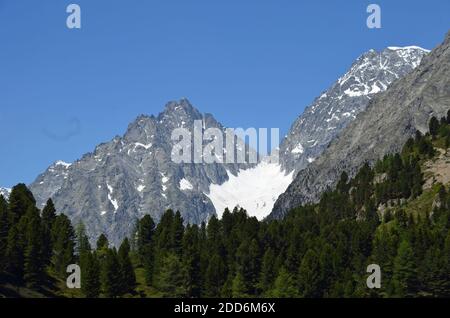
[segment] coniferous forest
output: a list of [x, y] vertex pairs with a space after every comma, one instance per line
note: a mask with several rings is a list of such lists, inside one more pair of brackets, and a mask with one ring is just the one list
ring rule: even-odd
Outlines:
[[[308, 298], [333, 297], [450, 297], [450, 191], [446, 184], [434, 183], [428, 188], [424, 187], [426, 177], [423, 167], [441, 153], [446, 153], [450, 145], [450, 114], [445, 119], [432, 118], [426, 135], [417, 132], [415, 137], [408, 140], [400, 153], [387, 155], [373, 165], [367, 163], [351, 178], [344, 172], [335, 188], [325, 192], [318, 203], [299, 207], [291, 211], [284, 219], [262, 221], [249, 217], [243, 209], [226, 210], [220, 220], [213, 216], [207, 224], [195, 225], [185, 224], [179, 212], [167, 211], [157, 223], [148, 214], [136, 222], [136, 231], [117, 248], [110, 245], [106, 236], [101, 235], [93, 245], [88, 238], [83, 224], [72, 224], [66, 215], [57, 213], [50, 199], [40, 212], [32, 193], [22, 183], [13, 188], [8, 201], [0, 196], [0, 294], [8, 296], [6, 291], [15, 290], [14, 296], [22, 296], [20, 290], [35, 291], [44, 296], [71, 297], [184, 297], [188, 298], [207, 297], [304, 297]], [[65, 288], [66, 269], [69, 264], [78, 264], [81, 269], [81, 290], [69, 291]], [[368, 264], [379, 264], [382, 273], [381, 288], [369, 289], [366, 284]]]

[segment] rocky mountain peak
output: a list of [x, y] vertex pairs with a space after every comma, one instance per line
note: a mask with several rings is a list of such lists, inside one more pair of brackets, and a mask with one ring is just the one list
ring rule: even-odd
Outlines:
[[[444, 116], [450, 107], [450, 43], [447, 38], [444, 43], [436, 48], [423, 59], [420, 65], [402, 77], [392, 83], [386, 91], [372, 96], [370, 102], [365, 104], [365, 111], [362, 112], [340, 132], [324, 151], [319, 158], [298, 173], [286, 192], [279, 197], [270, 216], [272, 218], [281, 217], [291, 209], [301, 204], [316, 201], [324, 190], [335, 185], [341, 173], [345, 170], [351, 177], [365, 161], [371, 163], [389, 153], [398, 152], [407, 139], [415, 134], [416, 129], [425, 132], [428, 128], [428, 122], [432, 115], [439, 117]], [[391, 62], [385, 65], [401, 65], [394, 60], [400, 59], [407, 62], [407, 69], [415, 66], [410, 57], [425, 50], [416, 47], [398, 48], [392, 47], [382, 52], [390, 55]], [[390, 73], [400, 75], [389, 68]]]
[[359, 56], [353, 63], [348, 71], [342, 76], [327, 90], [316, 99], [293, 124], [286, 138], [282, 141], [280, 149], [280, 158], [283, 168], [288, 171], [301, 170], [314, 161], [337, 135], [366, 108], [370, 100], [377, 94], [384, 91], [394, 82], [408, 74], [419, 65], [422, 59], [430, 51], [414, 46], [408, 47], [390, 47], [378, 52], [372, 49]]

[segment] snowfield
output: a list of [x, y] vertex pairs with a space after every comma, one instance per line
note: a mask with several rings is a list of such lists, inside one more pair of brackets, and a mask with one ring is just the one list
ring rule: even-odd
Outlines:
[[220, 219], [226, 207], [231, 210], [237, 206], [244, 208], [250, 216], [254, 216], [260, 220], [269, 215], [278, 196], [284, 192], [292, 181], [294, 172], [287, 174], [281, 170], [280, 165], [272, 163], [262, 162], [255, 167], [250, 169], [242, 170], [236, 176], [228, 172], [229, 180], [220, 185], [215, 184], [211, 184], [209, 190], [209, 194], [206, 194], [212, 202], [216, 210], [217, 215]]

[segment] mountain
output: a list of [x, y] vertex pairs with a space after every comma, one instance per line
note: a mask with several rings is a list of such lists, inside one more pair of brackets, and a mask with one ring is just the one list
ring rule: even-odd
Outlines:
[[12, 190], [8, 188], [4, 188], [0, 187], [0, 196], [1, 194], [4, 198], [8, 199], [11, 191]]
[[242, 171], [237, 175], [230, 174], [228, 180], [222, 184], [211, 184], [209, 196], [220, 215], [225, 207], [231, 207], [240, 206], [245, 208], [250, 215], [261, 219], [269, 215], [279, 195], [285, 191], [297, 172], [303, 169], [317, 158], [348, 124], [355, 119], [360, 112], [364, 111], [371, 99], [377, 94], [384, 91], [394, 82], [412, 71], [429, 51], [415, 46], [407, 47], [390, 47], [380, 52], [371, 50], [361, 55], [352, 65], [348, 71], [316, 99], [294, 123], [287, 135], [281, 142], [279, 153], [280, 164], [262, 162], [256, 167], [247, 171]]
[[172, 161], [171, 154], [174, 143], [171, 139], [173, 129], [184, 127], [192, 133], [195, 120], [201, 121], [203, 131], [208, 128], [226, 129], [209, 114], [202, 114], [190, 104], [186, 98], [176, 102], [169, 102], [157, 117], [142, 115], [130, 124], [124, 136], [117, 136], [109, 142], [98, 145], [92, 153], [85, 154], [82, 158], [71, 164], [59, 161], [53, 164], [29, 186], [36, 198], [38, 205], [42, 207], [48, 198], [52, 198], [58, 211], [67, 214], [74, 223], [83, 222], [91, 239], [95, 240], [100, 233], [105, 233], [113, 244], [118, 243], [132, 231], [136, 220], [149, 213], [157, 222], [163, 212], [168, 209], [179, 210], [186, 222], [198, 224], [209, 219], [217, 211], [207, 195], [211, 184], [221, 184], [227, 180], [229, 174], [237, 174], [239, 170], [250, 168], [252, 164], [232, 164], [218, 163], [204, 164], [184, 163], [178, 164]]
[[424, 58], [419, 66], [403, 78], [394, 82], [386, 92], [377, 95], [371, 99], [365, 111], [359, 114], [356, 119], [348, 125], [330, 145], [317, 160], [298, 173], [295, 179], [285, 192], [279, 197], [269, 218], [280, 218], [289, 210], [304, 203], [315, 202], [326, 189], [335, 185], [342, 171], [347, 171], [351, 177], [364, 162], [372, 162], [386, 154], [396, 152], [416, 130], [423, 132], [428, 131], [428, 121], [432, 115], [440, 117], [446, 114], [450, 107], [450, 33], [448, 33], [444, 42]]
[[211, 128], [226, 129], [210, 114], [203, 114], [193, 107], [187, 99], [168, 103], [163, 112], [156, 116], [141, 115], [129, 126], [126, 133], [96, 147], [94, 151], [85, 155], [74, 163], [55, 162], [29, 186], [35, 196], [39, 206], [43, 206], [48, 198], [52, 198], [58, 210], [68, 215], [75, 224], [83, 220], [92, 241], [101, 233], [106, 233], [113, 243], [117, 243], [132, 231], [136, 219], [148, 213], [157, 221], [166, 209], [179, 210], [187, 223], [199, 223], [207, 221], [212, 214], [221, 215], [225, 207], [233, 208], [237, 206], [245, 207], [250, 215], [262, 219], [270, 213], [275, 202], [293, 180], [296, 172], [302, 169], [321, 153], [332, 139], [363, 110], [375, 94], [386, 89], [392, 82], [408, 73], [418, 64], [427, 51], [416, 47], [390, 48], [379, 53], [372, 50], [358, 58], [347, 73], [317, 99], [295, 123], [280, 147], [280, 164], [263, 160], [256, 164], [176, 164], [171, 161], [172, 146], [171, 133], [175, 128], [185, 127], [191, 131], [196, 120], [202, 121], [202, 129]]
[[287, 171], [299, 171], [315, 160], [347, 125], [354, 120], [359, 113], [365, 110], [371, 99], [377, 94], [386, 90], [393, 82], [409, 73], [420, 64], [421, 59], [430, 51], [415, 46], [407, 47], [389, 47], [380, 52], [371, 50], [361, 55], [352, 65], [348, 72], [341, 77], [327, 90], [316, 99], [293, 124], [290, 130], [280, 146], [280, 158], [283, 168]]

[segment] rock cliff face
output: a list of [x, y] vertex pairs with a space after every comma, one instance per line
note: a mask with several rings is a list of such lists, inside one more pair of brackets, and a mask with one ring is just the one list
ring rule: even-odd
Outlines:
[[386, 92], [378, 94], [372, 98], [365, 111], [360, 113], [354, 121], [349, 124], [329, 146], [317, 160], [306, 168], [299, 172], [285, 193], [279, 197], [269, 218], [279, 218], [286, 214], [290, 209], [304, 203], [316, 201], [321, 193], [327, 188], [335, 184], [342, 171], [347, 171], [352, 176], [364, 162], [372, 162], [386, 154], [400, 150], [405, 141], [417, 131], [426, 132], [428, 128], [428, 121], [432, 115], [439, 116], [445, 115], [450, 106], [450, 32], [444, 42], [425, 57], [417, 68], [403, 78], [393, 83]]
[[429, 51], [421, 48], [413, 47], [390, 47], [380, 52], [370, 50], [359, 57], [353, 64], [348, 72], [340, 78], [327, 90], [318, 97], [293, 124], [288, 134], [281, 144], [280, 151], [280, 156], [283, 168], [287, 171], [295, 170], [297, 172], [303, 169], [317, 158], [345, 127], [356, 118], [359, 113], [365, 110], [371, 99], [377, 94], [386, 90], [392, 83], [408, 74], [419, 65], [422, 59]]
[[156, 117], [152, 116], [141, 116], [129, 125], [127, 132], [121, 137], [116, 137], [111, 141], [97, 146], [94, 152], [86, 154], [79, 160], [71, 164], [58, 161], [51, 166], [31, 184], [30, 188], [37, 200], [38, 204], [42, 207], [48, 198], [52, 198], [58, 211], [67, 214], [74, 223], [83, 222], [91, 239], [95, 240], [100, 233], [105, 233], [112, 242], [116, 244], [132, 231], [135, 221], [148, 213], [157, 221], [163, 212], [168, 209], [179, 210], [187, 223], [201, 223], [215, 213], [215, 209], [207, 195], [211, 183], [220, 184], [228, 180], [228, 173], [235, 174], [241, 169], [245, 169], [253, 165], [216, 163], [208, 164], [176, 163], [172, 161], [171, 154], [174, 143], [171, 139], [172, 130], [183, 127], [192, 132], [195, 120], [201, 120], [203, 129], [212, 128], [225, 129], [209, 114], [202, 114], [185, 99], [178, 102], [171, 102], [167, 104], [164, 111]]

